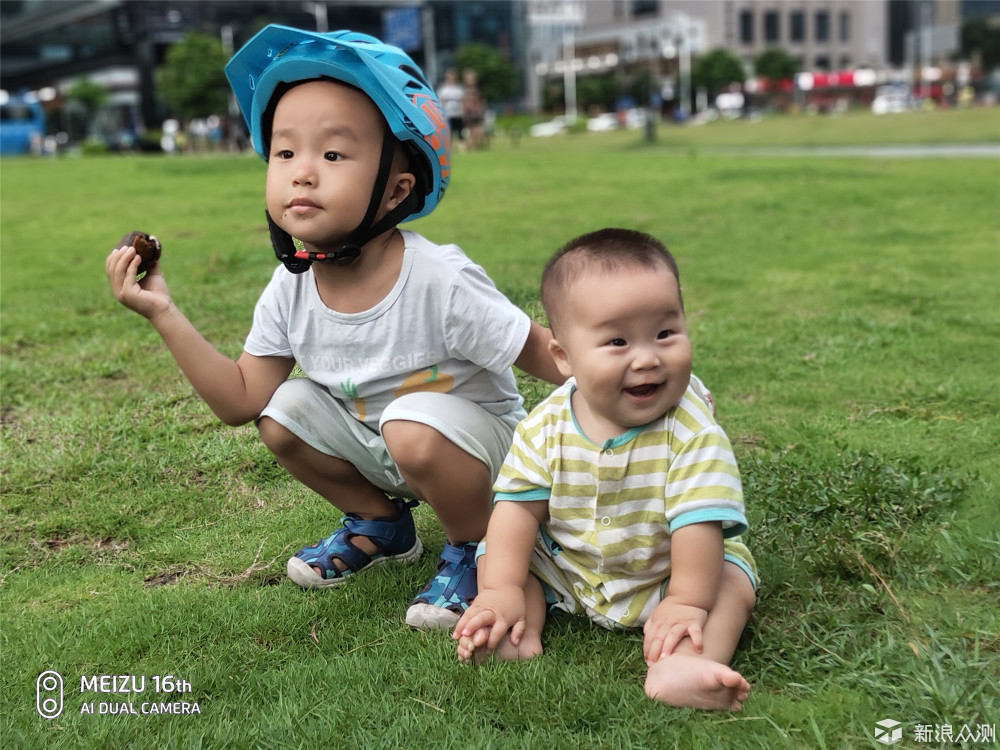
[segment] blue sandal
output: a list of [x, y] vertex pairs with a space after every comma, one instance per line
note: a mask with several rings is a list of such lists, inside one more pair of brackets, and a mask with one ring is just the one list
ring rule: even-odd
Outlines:
[[[422, 554], [422, 543], [416, 533], [411, 511], [418, 503], [397, 498], [389, 498], [396, 508], [395, 516], [365, 520], [354, 514], [345, 514], [341, 527], [325, 539], [299, 550], [287, 563], [287, 574], [292, 581], [304, 588], [327, 588], [341, 585], [354, 575], [376, 565], [391, 561], [412, 562]], [[365, 536], [375, 544], [379, 551], [371, 556], [353, 544], [353, 536]], [[341, 560], [347, 567], [342, 572], [336, 569], [335, 560]], [[320, 568], [322, 575], [318, 574], [314, 568]]]
[[423, 629], [434, 628], [452, 629], [478, 593], [476, 560], [477, 542], [458, 546], [445, 543], [438, 566], [437, 573], [413, 601], [407, 611], [406, 622], [410, 627]]

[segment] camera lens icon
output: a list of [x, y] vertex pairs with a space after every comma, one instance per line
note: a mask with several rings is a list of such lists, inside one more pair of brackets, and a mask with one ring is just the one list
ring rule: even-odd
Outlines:
[[36, 682], [36, 707], [38, 712], [43, 718], [51, 720], [60, 715], [63, 709], [63, 680], [60, 674], [51, 669], [40, 674]]

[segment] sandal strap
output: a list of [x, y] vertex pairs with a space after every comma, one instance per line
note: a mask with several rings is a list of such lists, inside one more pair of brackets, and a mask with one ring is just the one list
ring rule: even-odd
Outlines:
[[476, 552], [479, 545], [467, 545], [456, 546], [446, 542], [444, 545], [440, 558], [448, 562], [455, 564], [459, 564], [464, 562], [471, 567], [476, 567]]
[[409, 526], [399, 523], [404, 514], [417, 505], [417, 501], [398, 498], [393, 498], [392, 502], [396, 505], [397, 511], [394, 516], [371, 519], [363, 519], [351, 514], [346, 514], [343, 523], [350, 534], [364, 536], [371, 540], [384, 554], [399, 535], [409, 533]]
[[437, 573], [415, 598], [411, 604], [429, 604], [460, 614], [464, 612], [478, 593], [475, 555], [478, 545], [474, 543], [458, 546], [445, 543], [442, 551]]
[[[359, 570], [368, 565], [372, 561], [373, 557], [353, 544], [351, 540], [348, 538], [344, 540], [344, 546], [339, 550], [330, 553], [327, 557], [327, 563], [335, 559], [341, 560], [347, 567], [347, 571], [351, 572]], [[331, 565], [327, 564], [324, 577], [328, 579], [334, 577], [342, 577], [344, 572], [338, 571]]]

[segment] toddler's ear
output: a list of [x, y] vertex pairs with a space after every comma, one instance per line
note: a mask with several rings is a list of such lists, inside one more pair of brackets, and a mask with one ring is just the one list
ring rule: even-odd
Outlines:
[[549, 351], [561, 375], [565, 378], [571, 377], [573, 373], [568, 354], [559, 343], [557, 339], [554, 338], [549, 341], [548, 346]]
[[412, 192], [416, 184], [416, 179], [414, 173], [404, 171], [395, 173], [395, 179], [388, 188], [388, 193], [386, 207], [389, 211], [395, 208]]

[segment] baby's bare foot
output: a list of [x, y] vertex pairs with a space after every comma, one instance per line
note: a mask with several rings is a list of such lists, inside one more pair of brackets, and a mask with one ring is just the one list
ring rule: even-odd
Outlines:
[[651, 698], [670, 705], [702, 709], [726, 710], [739, 711], [748, 696], [750, 685], [739, 673], [725, 665], [703, 657], [679, 653], [674, 653], [653, 664], [648, 670], [645, 685], [645, 692]]
[[471, 661], [475, 664], [482, 664], [493, 656], [502, 661], [513, 661], [530, 659], [543, 653], [540, 634], [524, 634], [517, 645], [513, 644], [508, 633], [492, 652], [485, 646], [485, 642], [481, 645], [476, 643], [473, 638], [464, 636], [459, 639], [458, 653], [460, 661]]
[[505, 661], [527, 660], [542, 654], [542, 646], [539, 634], [530, 634], [525, 633], [517, 645], [512, 644], [509, 633], [498, 645], [495, 654], [498, 659]]

